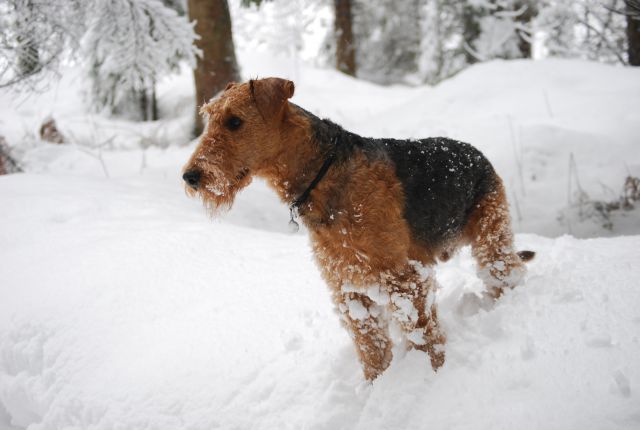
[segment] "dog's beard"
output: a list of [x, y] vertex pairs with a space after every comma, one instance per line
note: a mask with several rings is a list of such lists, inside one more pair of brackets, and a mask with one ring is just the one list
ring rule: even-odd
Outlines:
[[194, 197], [199, 196], [210, 215], [214, 216], [223, 211], [229, 210], [232, 206], [238, 192], [250, 184], [252, 179], [248, 168], [245, 167], [238, 170], [238, 172], [230, 177], [219, 169], [208, 169], [204, 173], [197, 190], [186, 185], [186, 191], [189, 196]]

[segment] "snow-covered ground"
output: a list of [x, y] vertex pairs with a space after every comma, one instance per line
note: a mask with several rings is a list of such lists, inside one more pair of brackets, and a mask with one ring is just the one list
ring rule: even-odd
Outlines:
[[[481, 287], [467, 249], [438, 269], [440, 314], [448, 336], [446, 365], [435, 375], [423, 353], [397, 353], [390, 369], [371, 385], [364, 382], [351, 342], [332, 311], [329, 296], [312, 261], [306, 236], [288, 232], [288, 211], [260, 181], [243, 192], [230, 213], [212, 223], [198, 202], [186, 198], [179, 171], [193, 149], [187, 135], [193, 95], [188, 71], [160, 87], [161, 122], [140, 125], [87, 114], [79, 92], [82, 86], [72, 70], [46, 94], [28, 99], [0, 92], [0, 131], [20, 157], [26, 173], [0, 177], [0, 430], [77, 428], [236, 429], [541, 429], [640, 429], [640, 211], [616, 213], [608, 230], [596, 216], [580, 220], [575, 192], [581, 189], [595, 200], [616, 200], [626, 175], [640, 176], [640, 71], [575, 61], [493, 62], [476, 66], [434, 88], [381, 87], [301, 64], [246, 54], [239, 56], [246, 76], [282, 75], [296, 80], [295, 102], [365, 135], [409, 137], [444, 135], [469, 141], [486, 153], [508, 185], [519, 247], [538, 251], [524, 284], [490, 307], [476, 299]], [[40, 142], [32, 136], [47, 115], [52, 115], [72, 144], [56, 146]]]

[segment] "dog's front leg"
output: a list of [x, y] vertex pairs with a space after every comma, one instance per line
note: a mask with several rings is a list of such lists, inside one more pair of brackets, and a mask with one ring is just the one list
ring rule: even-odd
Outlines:
[[383, 372], [390, 364], [392, 357], [391, 349], [392, 343], [388, 334], [388, 324], [383, 314], [383, 308], [375, 303], [365, 295], [354, 292], [337, 291], [333, 296], [343, 324], [347, 329], [355, 344], [357, 353], [362, 365], [366, 380], [373, 380]]

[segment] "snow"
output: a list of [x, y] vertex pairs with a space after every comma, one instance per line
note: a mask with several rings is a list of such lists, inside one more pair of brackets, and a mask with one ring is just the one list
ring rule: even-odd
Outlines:
[[[232, 211], [212, 222], [199, 201], [185, 197], [179, 170], [194, 149], [183, 128], [191, 116], [189, 72], [161, 84], [160, 98], [164, 122], [137, 124], [86, 114], [70, 72], [49, 93], [28, 99], [0, 93], [0, 131], [20, 156], [27, 173], [0, 176], [0, 429], [116, 428], [253, 429], [500, 429], [632, 429], [640, 427], [640, 265], [640, 224], [637, 210], [618, 214], [611, 231], [591, 219], [558, 221], [568, 204], [569, 156], [574, 155], [582, 188], [596, 198], [613, 198], [607, 188], [618, 191], [626, 175], [640, 169], [637, 137], [640, 133], [640, 71], [575, 61], [498, 61], [476, 66], [435, 87], [380, 87], [324, 70], [298, 65], [295, 102], [365, 135], [409, 137], [444, 135], [471, 142], [485, 152], [504, 178], [513, 206], [518, 248], [538, 252], [522, 284], [493, 304], [485, 300], [468, 248], [437, 268], [439, 315], [447, 337], [445, 365], [434, 374], [424, 353], [396, 349], [391, 367], [372, 384], [365, 383], [350, 339], [334, 312], [328, 292], [313, 261], [306, 234], [289, 234], [289, 211], [262, 182], [256, 181], [240, 195]], [[290, 62], [239, 54], [245, 76], [292, 75]], [[75, 144], [54, 146], [30, 137], [47, 115], [52, 114], [64, 135], [76, 137]], [[377, 303], [389, 300], [373, 285], [367, 292]], [[160, 140], [168, 145], [142, 145]]]
[[[381, 306], [385, 306], [389, 304], [390, 300], [388, 293], [382, 289], [380, 285], [372, 285], [367, 287], [366, 292], [367, 297], [372, 300], [376, 304]], [[344, 287], [343, 290], [344, 293]]]
[[347, 305], [349, 314], [352, 319], [359, 320], [364, 320], [368, 318], [369, 312], [360, 301], [356, 300], [350, 300], [345, 304]]
[[401, 322], [417, 321], [418, 317], [418, 313], [412, 302], [409, 297], [398, 293], [393, 293], [390, 297], [390, 301], [397, 309], [394, 313], [394, 318]]

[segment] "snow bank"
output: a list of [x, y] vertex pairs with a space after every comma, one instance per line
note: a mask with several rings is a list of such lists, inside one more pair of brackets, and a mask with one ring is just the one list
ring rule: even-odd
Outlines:
[[638, 327], [640, 237], [582, 240], [565, 237], [554, 240], [520, 234], [518, 246], [539, 252], [524, 285], [491, 307], [476, 299], [481, 288], [467, 251], [437, 270], [442, 289], [437, 297], [448, 338], [446, 365], [435, 375], [423, 353], [398, 354], [390, 369], [372, 385], [364, 384], [351, 342], [334, 316], [327, 292], [311, 260], [306, 237], [209, 222], [196, 203], [187, 201], [176, 181], [154, 184], [155, 180], [124, 181], [67, 176], [23, 174], [3, 178], [0, 185], [3, 206], [0, 235], [0, 280], [0, 423], [7, 428], [298, 428], [354, 429], [421, 428], [632, 428], [640, 425], [637, 391], [640, 381]]

